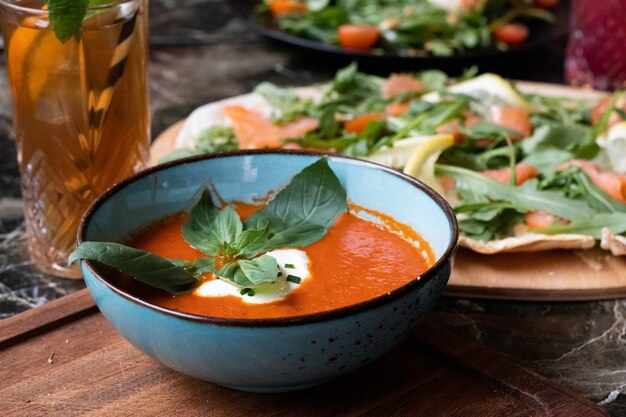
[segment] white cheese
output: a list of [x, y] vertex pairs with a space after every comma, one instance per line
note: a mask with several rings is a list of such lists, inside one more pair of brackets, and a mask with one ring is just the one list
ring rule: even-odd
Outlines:
[[598, 163], [603, 167], [620, 173], [626, 173], [626, 122], [621, 122], [614, 125], [604, 134], [599, 136], [596, 140], [601, 149], [601, 151], [594, 161]]
[[[194, 291], [195, 295], [203, 297], [215, 297], [234, 296], [242, 299], [244, 302], [254, 304], [263, 304], [272, 302], [282, 300], [293, 291], [299, 287], [299, 285], [311, 276], [309, 268], [309, 259], [305, 251], [294, 249], [281, 249], [266, 253], [276, 259], [280, 272], [283, 274], [273, 283], [254, 288], [254, 296], [240, 294], [241, 289], [230, 283], [224, 280], [216, 279], [205, 282]], [[292, 275], [301, 278], [301, 283], [298, 284], [286, 281], [287, 275]], [[287, 263], [295, 267], [293, 268], [286, 268]]]

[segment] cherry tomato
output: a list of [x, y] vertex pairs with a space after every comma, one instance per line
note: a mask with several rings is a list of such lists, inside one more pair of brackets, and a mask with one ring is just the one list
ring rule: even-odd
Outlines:
[[268, 5], [273, 16], [278, 17], [285, 14], [290, 14], [305, 13], [307, 10], [307, 3], [296, 0], [269, 0]]
[[357, 134], [363, 132], [366, 128], [370, 121], [379, 120], [385, 119], [385, 114], [379, 113], [369, 113], [357, 117], [351, 120], [347, 121], [344, 125], [344, 129], [348, 132]]
[[530, 32], [527, 26], [523, 24], [519, 23], [508, 23], [497, 28], [493, 30], [493, 35], [497, 40], [505, 43], [509, 45], [519, 44], [525, 41], [528, 37]]
[[337, 32], [339, 40], [341, 46], [347, 49], [362, 50], [367, 50], [373, 47], [380, 37], [380, 34], [377, 27], [372, 25], [343, 24], [339, 27]]

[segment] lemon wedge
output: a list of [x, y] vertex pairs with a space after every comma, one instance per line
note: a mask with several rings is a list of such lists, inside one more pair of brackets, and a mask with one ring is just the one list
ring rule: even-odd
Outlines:
[[454, 136], [445, 134], [431, 136], [425, 139], [419, 146], [415, 147], [408, 160], [404, 168], [403, 172], [416, 178], [432, 188], [442, 195], [444, 191], [441, 186], [435, 175], [435, 165], [442, 152], [454, 145]]
[[597, 137], [596, 142], [600, 146], [601, 150], [596, 159], [601, 165], [608, 169], [621, 173], [626, 173], [626, 121], [623, 121], [614, 125], [604, 134]]
[[530, 105], [513, 87], [509, 82], [498, 75], [491, 73], [486, 73], [474, 78], [450, 86], [447, 91], [458, 94], [465, 94], [470, 96], [479, 98], [484, 95], [495, 97], [507, 104], [512, 106], [524, 108], [530, 111]]
[[7, 49], [7, 64], [9, 76], [16, 90], [27, 89], [30, 100], [34, 101], [39, 96], [48, 80], [49, 76], [59, 69], [64, 62], [64, 52], [71, 46], [61, 44], [50, 28], [39, 28], [26, 19], [11, 35]]
[[441, 153], [454, 144], [454, 139], [452, 135], [444, 134], [429, 136], [418, 136], [396, 141], [393, 146], [384, 148], [373, 154], [362, 158], [370, 161], [398, 169], [403, 168], [405, 173], [414, 177], [425, 183], [438, 192], [442, 193], [441, 187], [435, 177], [434, 172], [434, 166]]

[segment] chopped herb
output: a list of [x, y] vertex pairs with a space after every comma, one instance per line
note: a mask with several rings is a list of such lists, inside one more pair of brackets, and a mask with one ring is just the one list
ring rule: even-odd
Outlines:
[[281, 271], [280, 270], [277, 274], [277, 277], [279, 277], [283, 275]]
[[241, 295], [243, 295], [254, 296], [255, 294], [254, 290], [251, 288], [244, 288], [239, 291]]
[[300, 284], [300, 283], [302, 280], [303, 279], [297, 276], [292, 275], [288, 275], [286, 279], [286, 281], [291, 282], [296, 284]]
[[283, 266], [286, 268], [291, 269], [295, 269], [295, 265], [290, 263], [287, 263]]

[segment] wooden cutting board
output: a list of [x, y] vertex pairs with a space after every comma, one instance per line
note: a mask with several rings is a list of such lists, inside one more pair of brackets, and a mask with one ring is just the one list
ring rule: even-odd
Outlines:
[[[544, 301], [594, 300], [620, 298], [626, 297], [626, 257], [612, 257], [601, 251], [571, 251], [559, 250], [539, 252], [491, 255], [480, 255], [463, 249], [458, 252], [452, 276], [445, 292], [448, 296]], [[152, 145], [152, 164], [156, 164], [160, 158], [173, 150], [175, 139], [184, 122], [179, 122], [162, 133]]]
[[389, 354], [367, 367], [315, 388], [288, 394], [256, 394], [239, 392], [188, 377], [165, 368], [131, 346], [114, 330], [97, 310], [87, 290], [83, 290], [0, 322], [0, 401], [3, 417], [18, 416], [174, 416], [332, 416], [341, 415], [366, 416], [413, 415], [458, 417], [475, 416], [489, 417], [508, 416], [596, 417], [609, 415], [590, 401], [523, 368], [509, 359], [454, 336], [431, 321], [423, 322], [404, 343]]

